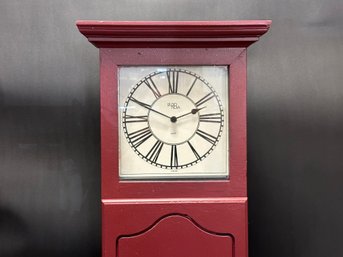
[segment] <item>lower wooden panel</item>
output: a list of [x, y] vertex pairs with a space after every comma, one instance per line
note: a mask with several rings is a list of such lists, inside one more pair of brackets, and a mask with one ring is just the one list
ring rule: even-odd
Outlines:
[[103, 200], [103, 257], [163, 257], [167, 256], [180, 257], [196, 256], [201, 257], [247, 257], [247, 198], [216, 198], [214, 199], [172, 199], [158, 200], [154, 199], [132, 200]]
[[142, 256], [156, 257], [167, 256], [188, 257], [192, 256], [203, 257], [213, 256], [222, 257], [231, 257], [233, 249], [232, 246], [232, 237], [228, 234], [217, 234], [209, 232], [200, 227], [189, 217], [174, 214], [162, 218], [151, 227], [137, 234], [124, 236], [119, 237], [117, 241], [117, 256], [123, 257]]

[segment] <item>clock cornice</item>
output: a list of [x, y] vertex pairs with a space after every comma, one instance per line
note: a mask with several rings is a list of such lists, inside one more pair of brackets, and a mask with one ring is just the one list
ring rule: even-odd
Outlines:
[[75, 22], [80, 32], [94, 45], [99, 48], [125, 48], [154, 47], [158, 48], [171, 47], [179, 48], [190, 47], [203, 47], [207, 48], [222, 47], [246, 47], [255, 42], [270, 29], [271, 20], [251, 20], [229, 21], [102, 21], [80, 20]]

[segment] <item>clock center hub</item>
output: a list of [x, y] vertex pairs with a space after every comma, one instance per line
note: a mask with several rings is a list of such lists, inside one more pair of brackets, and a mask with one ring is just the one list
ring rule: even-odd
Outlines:
[[[164, 143], [174, 145], [181, 144], [189, 140], [194, 135], [198, 128], [199, 124], [199, 116], [198, 112], [194, 112], [196, 106], [192, 100], [185, 96], [180, 94], [167, 94], [155, 100], [151, 107], [154, 111], [150, 110], [148, 114], [148, 122], [150, 129], [154, 136]], [[160, 115], [162, 112], [164, 116]]]

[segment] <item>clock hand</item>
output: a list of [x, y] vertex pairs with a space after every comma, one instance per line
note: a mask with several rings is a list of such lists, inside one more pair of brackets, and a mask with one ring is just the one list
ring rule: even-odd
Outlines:
[[202, 109], [206, 108], [206, 106], [205, 106], [201, 108], [197, 108], [193, 109], [189, 112], [185, 114], [181, 115], [175, 118], [178, 119], [182, 117], [186, 116], [190, 114], [194, 114], [193, 115], [195, 114]]
[[145, 103], [141, 102], [134, 98], [131, 99], [131, 100], [141, 106], [151, 111], [161, 115], [169, 119], [170, 119], [172, 118], [156, 110], [151, 108], [151, 106]]

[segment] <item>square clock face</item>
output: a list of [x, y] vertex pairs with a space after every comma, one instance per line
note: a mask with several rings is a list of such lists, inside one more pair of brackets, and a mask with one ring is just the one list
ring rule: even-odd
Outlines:
[[228, 178], [229, 174], [229, 113], [228, 70], [227, 66], [120, 66], [119, 71], [119, 106], [118, 110], [119, 128], [119, 178], [124, 179], [147, 180], [198, 179], [221, 179]]

